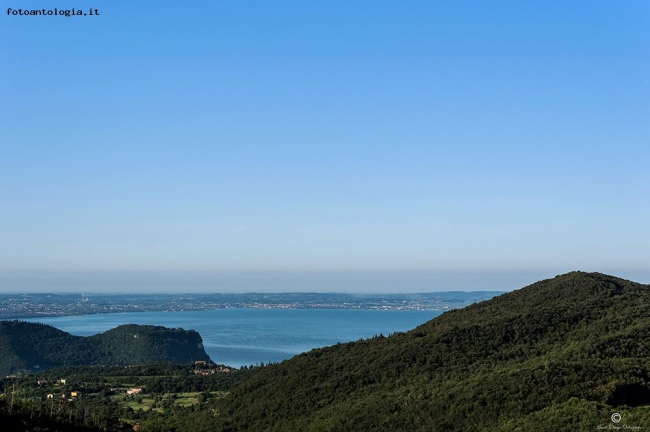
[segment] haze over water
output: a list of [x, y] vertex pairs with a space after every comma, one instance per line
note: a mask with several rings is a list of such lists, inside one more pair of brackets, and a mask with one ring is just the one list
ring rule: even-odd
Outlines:
[[[551, 278], [561, 273], [579, 269], [571, 268], [560, 268], [547, 270], [453, 271], [252, 271], [39, 271], [22, 271], [0, 272], [0, 292], [24, 292], [131, 293], [194, 293], [217, 292], [235, 293], [240, 292], [308, 292], [377, 293], [407, 293], [449, 291], [509, 291], [523, 287], [542, 279]], [[585, 271], [599, 271], [644, 283], [650, 282], [650, 271], [611, 270], [580, 268]]]

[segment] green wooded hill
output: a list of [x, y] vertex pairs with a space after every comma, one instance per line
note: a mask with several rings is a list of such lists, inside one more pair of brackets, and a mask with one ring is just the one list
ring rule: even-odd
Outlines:
[[450, 311], [408, 332], [314, 350], [263, 370], [236, 388], [218, 404], [216, 418], [209, 412], [197, 417], [191, 430], [318, 431], [449, 431], [495, 430], [500, 431], [591, 430], [612, 425], [610, 415], [619, 412], [623, 420], [616, 426], [650, 426], [650, 286], [596, 273], [571, 272], [456, 311]]
[[21, 321], [0, 321], [0, 376], [25, 371], [40, 371], [54, 367], [90, 365], [127, 365], [160, 362], [188, 363], [193, 360], [209, 360], [203, 346], [201, 336], [195, 330], [172, 329], [157, 326], [123, 325], [103, 333], [88, 337], [75, 336], [48, 325]]

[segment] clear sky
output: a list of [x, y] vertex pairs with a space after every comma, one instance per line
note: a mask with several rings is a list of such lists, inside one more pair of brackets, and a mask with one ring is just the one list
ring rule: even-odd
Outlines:
[[[550, 269], [552, 276], [560, 271], [650, 270], [650, 3], [644, 0], [612, 1], [248, 1], [0, 0], [0, 272], [184, 271], [512, 271]], [[7, 15], [7, 9], [70, 7], [97, 8], [101, 15], [81, 17]]]

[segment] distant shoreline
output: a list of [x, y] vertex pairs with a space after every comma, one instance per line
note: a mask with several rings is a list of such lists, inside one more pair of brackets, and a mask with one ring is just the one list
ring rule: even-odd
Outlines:
[[357, 294], [335, 293], [257, 293], [235, 294], [92, 294], [87, 296], [83, 294], [0, 294], [0, 319], [31, 319], [36, 318], [143, 312], [167, 312], [196, 311], [237, 308], [258, 309], [329, 309], [372, 310], [441, 311], [459, 308], [500, 295], [500, 291], [451, 291], [447, 292], [404, 294]]

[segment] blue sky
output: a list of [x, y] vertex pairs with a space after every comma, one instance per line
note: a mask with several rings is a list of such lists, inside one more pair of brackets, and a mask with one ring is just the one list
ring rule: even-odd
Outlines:
[[545, 269], [556, 273], [576, 269], [592, 271], [650, 271], [650, 5], [647, 1], [443, 2], [194, 1], [189, 4], [167, 1], [97, 1], [81, 3], [100, 10], [100, 16], [83, 18], [6, 16], [6, 8], [61, 8], [75, 5], [48, 1], [0, 1], [0, 272], [176, 271], [516, 271]]

